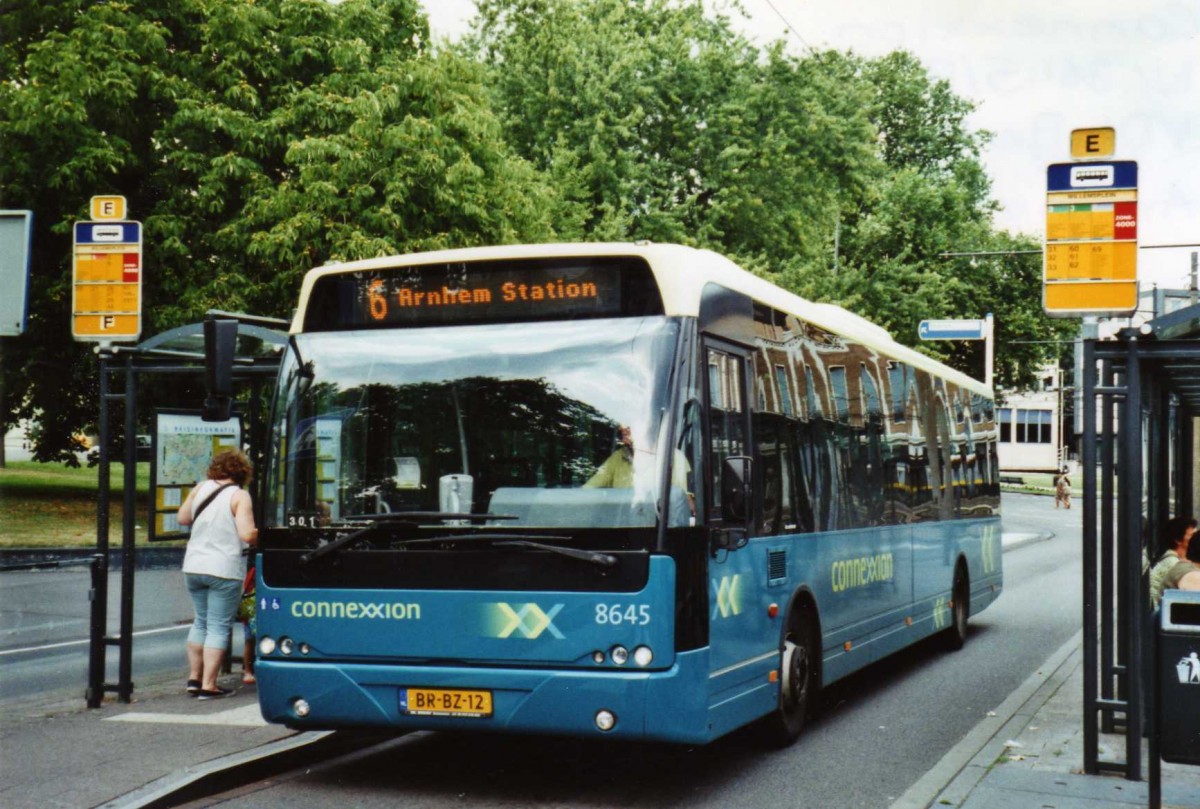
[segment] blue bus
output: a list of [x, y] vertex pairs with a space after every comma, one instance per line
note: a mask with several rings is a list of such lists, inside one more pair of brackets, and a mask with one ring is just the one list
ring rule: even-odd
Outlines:
[[842, 309], [793, 296], [710, 251], [642, 243], [514, 246], [433, 252], [324, 266], [306, 275], [274, 402], [258, 570], [258, 691], [265, 719], [299, 729], [366, 727], [558, 734], [705, 743], [752, 722], [781, 744], [795, 739], [813, 712], [820, 688], [935, 633], [957, 648], [967, 637], [969, 617], [997, 599], [1002, 585], [995, 417], [991, 389], [893, 341], [882, 329]]

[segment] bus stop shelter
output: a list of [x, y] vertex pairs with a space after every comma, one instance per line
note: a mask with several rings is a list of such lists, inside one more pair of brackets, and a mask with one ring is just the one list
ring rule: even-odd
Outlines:
[[[1155, 629], [1150, 613], [1147, 572], [1160, 532], [1169, 518], [1195, 514], [1195, 418], [1200, 412], [1200, 305], [1194, 305], [1120, 332], [1113, 341], [1085, 335], [1081, 373], [1082, 397], [1083, 527], [1084, 771], [1089, 774], [1118, 773], [1131, 780], [1142, 780], [1142, 729], [1153, 720]], [[1100, 759], [1100, 733], [1121, 734], [1125, 756]], [[1151, 728], [1149, 753], [1151, 806], [1160, 785], [1156, 735]]]
[[[101, 345], [99, 352], [99, 467], [98, 471], [97, 552], [92, 561], [89, 670], [86, 697], [88, 707], [99, 707], [105, 693], [116, 693], [121, 703], [132, 700], [132, 639], [136, 527], [137, 406], [140, 383], [149, 376], [205, 381], [206, 369], [205, 323], [193, 323], [156, 335], [134, 346]], [[259, 467], [265, 445], [265, 414], [262, 407], [264, 383], [274, 379], [287, 338], [285, 321], [210, 310], [205, 319], [237, 322], [232, 380], [247, 390], [246, 409], [252, 458]], [[124, 467], [123, 493], [124, 509], [121, 551], [121, 586], [119, 631], [114, 637], [108, 634], [107, 597], [108, 588], [110, 457], [113, 443], [112, 405], [123, 406], [122, 450]], [[104, 683], [108, 648], [118, 649], [117, 683]], [[259, 475], [256, 482], [260, 489], [253, 498], [257, 508], [261, 507], [266, 475]], [[123, 388], [114, 389], [113, 378], [123, 377]]]

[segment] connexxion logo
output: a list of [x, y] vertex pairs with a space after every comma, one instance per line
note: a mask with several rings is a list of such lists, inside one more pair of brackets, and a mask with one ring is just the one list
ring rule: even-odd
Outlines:
[[302, 600], [291, 603], [290, 614], [297, 618], [337, 618], [352, 619], [421, 620], [421, 608], [420, 603], [350, 602], [308, 601]]
[[556, 639], [564, 639], [564, 634], [553, 624], [553, 619], [564, 608], [565, 604], [555, 604], [547, 612], [535, 603], [516, 604], [500, 603], [485, 604], [485, 636], [503, 639], [514, 637], [522, 637], [526, 639], [535, 639], [547, 632]]

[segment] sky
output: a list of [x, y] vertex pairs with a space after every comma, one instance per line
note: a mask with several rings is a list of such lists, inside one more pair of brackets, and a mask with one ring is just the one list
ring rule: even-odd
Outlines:
[[[1150, 245], [1200, 244], [1200, 0], [741, 0], [748, 17], [736, 26], [759, 45], [783, 38], [794, 52], [830, 48], [876, 57], [899, 48], [915, 53], [934, 77], [948, 80], [955, 93], [977, 104], [969, 123], [994, 135], [984, 154], [994, 197], [1001, 205], [997, 226], [1042, 238], [1045, 229], [1047, 164], [1070, 162], [1070, 132], [1078, 128], [1113, 127], [1116, 131], [1116, 159], [1138, 161], [1139, 276], [1143, 287], [1187, 288], [1192, 253], [1200, 248], [1144, 249]], [[473, 0], [423, 0], [435, 38], [455, 38], [466, 30], [474, 13]]]

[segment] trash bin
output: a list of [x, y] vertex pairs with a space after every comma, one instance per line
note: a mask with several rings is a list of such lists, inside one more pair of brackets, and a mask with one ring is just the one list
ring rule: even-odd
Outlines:
[[1164, 592], [1159, 619], [1159, 670], [1160, 708], [1158, 720], [1161, 759], [1169, 762], [1200, 765], [1200, 591], [1186, 591], [1171, 589]]

